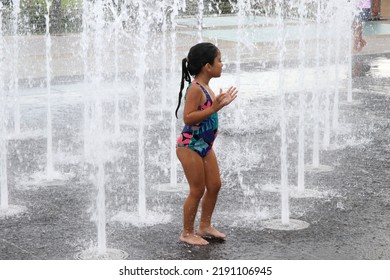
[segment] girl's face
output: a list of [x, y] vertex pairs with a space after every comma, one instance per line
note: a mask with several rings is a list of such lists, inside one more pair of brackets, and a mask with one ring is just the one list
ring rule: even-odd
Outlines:
[[217, 55], [214, 59], [214, 61], [212, 67], [212, 76], [215, 77], [220, 77], [222, 72], [223, 65], [220, 51], [218, 49]]

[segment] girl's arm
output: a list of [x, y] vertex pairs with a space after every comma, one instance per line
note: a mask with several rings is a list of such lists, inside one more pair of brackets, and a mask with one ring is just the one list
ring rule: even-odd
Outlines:
[[192, 86], [187, 90], [186, 99], [184, 107], [183, 116], [184, 123], [187, 125], [192, 125], [198, 123], [207, 118], [217, 111], [211, 107], [202, 110], [198, 110], [198, 108], [202, 103], [204, 94], [200, 87]]
[[198, 107], [206, 101], [202, 102], [202, 98], [204, 95], [200, 87], [193, 87], [191, 86], [188, 90], [186, 97], [186, 100], [184, 108], [183, 117], [184, 122], [186, 125], [190, 125], [198, 123], [207, 118], [224, 107], [232, 102], [237, 96], [237, 89], [234, 87], [230, 87], [227, 92], [223, 92], [220, 89], [220, 93], [213, 101], [212, 106], [203, 110], [198, 110]]

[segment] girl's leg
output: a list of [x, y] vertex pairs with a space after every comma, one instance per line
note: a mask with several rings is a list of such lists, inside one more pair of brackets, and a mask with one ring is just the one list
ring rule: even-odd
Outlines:
[[365, 45], [365, 39], [364, 41], [362, 35], [363, 31], [363, 27], [362, 22], [359, 22], [358, 26], [357, 27], [358, 38], [357, 39], [358, 42], [357, 43], [358, 47], [357, 45], [357, 51], [361, 51], [361, 50]]
[[181, 163], [186, 177], [190, 187], [190, 191], [188, 196], [183, 206], [183, 231], [180, 237], [181, 241], [194, 245], [206, 245], [209, 243], [199, 236], [195, 234], [194, 229], [194, 223], [199, 203], [204, 193], [205, 189], [205, 178], [203, 162], [202, 158], [195, 152], [185, 147], [181, 147], [176, 149], [177, 156]]
[[361, 46], [360, 46], [362, 38], [362, 23], [360, 18], [359, 17], [361, 16], [354, 18], [353, 27], [353, 33], [354, 37], [353, 42], [353, 51], [358, 52], [361, 50]]
[[206, 192], [203, 197], [202, 202], [202, 212], [198, 232], [199, 235], [204, 236], [209, 236], [219, 238], [224, 238], [225, 234], [222, 233], [212, 227], [211, 223], [211, 219], [216, 203], [219, 191], [221, 187], [221, 182], [218, 163], [216, 156], [212, 149], [206, 156], [203, 160], [204, 164], [204, 169], [206, 184]]
[[366, 45], [366, 41], [363, 38], [363, 21], [360, 26], [359, 33], [360, 49], [361, 49]]

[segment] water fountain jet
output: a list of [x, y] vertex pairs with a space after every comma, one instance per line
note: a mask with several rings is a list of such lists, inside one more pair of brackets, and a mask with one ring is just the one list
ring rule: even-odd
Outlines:
[[7, 144], [8, 140], [7, 123], [8, 123], [7, 110], [7, 92], [5, 89], [4, 79], [5, 75], [4, 69], [6, 69], [6, 65], [4, 64], [5, 58], [4, 56], [5, 54], [3, 34], [3, 30], [2, 26], [3, 22], [2, 11], [3, 5], [4, 4], [0, 3], [0, 218], [16, 216], [26, 211], [26, 207], [23, 206], [13, 205], [9, 203], [8, 175], [8, 159], [7, 161], [8, 153]]
[[[81, 93], [76, 103], [80, 108], [80, 123], [75, 124], [74, 133], [69, 138], [84, 148], [73, 150], [80, 155], [80, 160], [71, 167], [80, 172], [82, 180], [89, 175], [94, 178], [92, 196], [97, 193], [94, 201], [98, 231], [98, 246], [78, 254], [75, 258], [111, 258], [105, 234], [106, 226], [113, 222], [123, 223], [123, 228], [113, 224], [114, 229], [133, 229], [127, 226], [145, 227], [161, 223], [173, 222], [168, 215], [162, 215], [162, 211], [171, 211], [177, 200], [174, 194], [180, 190], [174, 144], [177, 137], [177, 121], [173, 115], [173, 109], [176, 100], [179, 60], [192, 43], [198, 39], [199, 24], [193, 30], [187, 26], [176, 29], [174, 15], [172, 29], [164, 28], [160, 38], [147, 28], [156, 11], [147, 11], [148, 16], [142, 15], [135, 17], [124, 8], [122, 14], [115, 14], [111, 21], [103, 16], [96, 8], [103, 3], [112, 8], [108, 1], [83, 1], [84, 6], [83, 19], [84, 26], [79, 49], [75, 48], [74, 57], [79, 57], [84, 81], [78, 88]], [[227, 112], [228, 117], [236, 113], [237, 119], [223, 118], [233, 129], [224, 135], [224, 124], [219, 141], [228, 145], [216, 147], [220, 153], [228, 186], [224, 191], [234, 197], [236, 193], [234, 186], [240, 185], [245, 198], [234, 202], [233, 211], [246, 214], [248, 203], [256, 204], [256, 213], [260, 213], [264, 203], [262, 195], [257, 193], [258, 188], [250, 189], [253, 182], [263, 175], [255, 174], [259, 166], [270, 167], [266, 176], [274, 176], [273, 165], [279, 165], [279, 159], [273, 157], [275, 148], [272, 140], [276, 130], [271, 120], [279, 104], [268, 107], [270, 119], [259, 113], [267, 99], [279, 98], [286, 103], [281, 104], [281, 150], [279, 155], [283, 165], [280, 169], [282, 184], [278, 185], [278, 193], [283, 186], [283, 220], [277, 220], [276, 225], [284, 230], [308, 223], [290, 219], [288, 209], [290, 197], [309, 197], [306, 190], [302, 196], [295, 195], [288, 181], [289, 164], [295, 162], [295, 155], [291, 156], [294, 147], [296, 132], [291, 124], [299, 114], [291, 103], [291, 96], [300, 91], [291, 89], [289, 81], [292, 72], [303, 78], [304, 88], [299, 113], [307, 113], [304, 97], [316, 82], [311, 81], [310, 57], [313, 25], [304, 16], [298, 25], [283, 26], [289, 31], [281, 30], [282, 23], [276, 27], [271, 24], [276, 18], [267, 19], [264, 25], [255, 21], [260, 19], [253, 16], [253, 26], [247, 17], [251, 14], [250, 0], [239, 2], [238, 13], [225, 18], [245, 33], [236, 32], [233, 27], [222, 30], [223, 26], [214, 26], [206, 24], [211, 19], [202, 13], [202, 21], [210, 28], [204, 29], [199, 38], [216, 41], [226, 57], [228, 83], [237, 81], [239, 87], [245, 89], [247, 80], [253, 80], [249, 90], [243, 90], [234, 112]], [[47, 39], [47, 62], [52, 72], [46, 73], [48, 104], [53, 105], [52, 92], [61, 86], [54, 83], [56, 70], [51, 60], [57, 57], [50, 52], [55, 52], [55, 35]], [[273, 56], [266, 51], [260, 59], [251, 57], [254, 52], [262, 52], [275, 37], [278, 27], [284, 42], [280, 49], [284, 52], [279, 59], [279, 70], [272, 70]], [[107, 121], [106, 117], [115, 121], [114, 133], [123, 132], [128, 126], [134, 133], [127, 142], [114, 140], [119, 155], [113, 159], [112, 150], [108, 149], [108, 138], [112, 137], [112, 122]], [[280, 95], [276, 98], [271, 94], [264, 98], [264, 91], [272, 92], [271, 83], [260, 83], [257, 77], [271, 77], [276, 73]], [[300, 40], [299, 50], [286, 50], [294, 34], [295, 27], [299, 27], [305, 34]], [[304, 129], [311, 129], [306, 123], [309, 118], [302, 118], [298, 129], [302, 128], [298, 141], [301, 156], [304, 151]], [[158, 150], [170, 162], [163, 165], [152, 162], [150, 154]], [[155, 136], [149, 131], [157, 126], [165, 141], [148, 141]], [[236, 160], [233, 165], [229, 158], [233, 154], [230, 143], [242, 142], [234, 153]], [[120, 21], [127, 19], [138, 19], [136, 26], [124, 28], [126, 24]], [[170, 180], [165, 189], [154, 188], [149, 185]], [[161, 100], [167, 108], [163, 110], [147, 101]], [[299, 51], [300, 71], [294, 68], [293, 60]], [[159, 85], [164, 94], [152, 92], [152, 83]], [[232, 34], [229, 42], [219, 37], [224, 32]], [[127, 3], [141, 5], [154, 1], [128, 1]], [[304, 184], [304, 172], [301, 168], [299, 186]], [[159, 44], [163, 42], [161, 51], [148, 50]], [[122, 95], [118, 92], [118, 83], [124, 83]], [[106, 40], [105, 34], [113, 30], [113, 36]], [[256, 34], [267, 35], [271, 38], [256, 38]], [[256, 147], [257, 141], [263, 141], [264, 147]], [[305, 157], [301, 157], [298, 164], [302, 168]], [[243, 131], [235, 132], [244, 124], [248, 124]], [[195, 15], [189, 19], [183, 16], [182, 21], [196, 19]], [[65, 93], [60, 103], [70, 97]], [[84, 171], [79, 171], [77, 164], [83, 165]], [[263, 217], [258, 216], [256, 222], [262, 223]], [[173, 15], [178, 14], [178, 8], [173, 8]], [[168, 7], [171, 3], [167, 0], [162, 3]], [[254, 38], [253, 46], [246, 44]], [[54, 113], [60, 109], [50, 106]], [[148, 216], [150, 212], [155, 214], [151, 220]], [[162, 73], [160, 78], [155, 76], [155, 72]], [[188, 190], [188, 186], [183, 184], [182, 190]], [[270, 150], [269, 157], [261, 155], [266, 153]], [[340, 65], [344, 62], [340, 54]], [[329, 65], [333, 66], [329, 55]], [[56, 119], [54, 114], [48, 119]], [[158, 208], [161, 212], [151, 212]], [[254, 1], [261, 4], [267, 1]], [[84, 151], [85, 161], [81, 158]], [[301, 5], [308, 2], [301, 0]], [[108, 46], [113, 43], [113, 50]], [[140, 118], [136, 118], [136, 110]]]

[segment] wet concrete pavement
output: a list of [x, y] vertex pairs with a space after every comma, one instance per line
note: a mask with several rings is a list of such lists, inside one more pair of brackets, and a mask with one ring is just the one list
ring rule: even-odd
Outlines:
[[[262, 186], [279, 181], [280, 176], [279, 165], [278, 123], [267, 126], [263, 124], [246, 134], [223, 131], [223, 122], [216, 149], [219, 154], [223, 184], [214, 218], [215, 226], [228, 235], [225, 242], [211, 241], [210, 245], [203, 247], [185, 245], [178, 241], [181, 225], [181, 208], [185, 197], [186, 189], [174, 192], [154, 191], [152, 183], [167, 181], [166, 165], [156, 164], [158, 158], [169, 158], [166, 154], [158, 152], [150, 142], [147, 167], [149, 172], [147, 197], [148, 207], [157, 216], [151, 225], [135, 226], [125, 222], [109, 220], [121, 210], [136, 212], [137, 198], [137, 162], [136, 158], [137, 144], [133, 142], [110, 144], [110, 148], [120, 153], [107, 163], [107, 247], [126, 251], [129, 259], [272, 259], [280, 260], [291, 259], [333, 260], [338, 259], [390, 259], [390, 141], [388, 136], [390, 131], [389, 107], [390, 95], [390, 55], [387, 49], [389, 36], [367, 37], [368, 45], [364, 50], [353, 57], [353, 87], [354, 103], [346, 103], [346, 90], [342, 88], [340, 94], [340, 124], [343, 130], [332, 138], [333, 146], [320, 152], [321, 164], [333, 167], [331, 172], [306, 172], [306, 187], [317, 192], [313, 197], [290, 197], [291, 217], [311, 224], [307, 229], [282, 231], [264, 228], [265, 221], [280, 217], [280, 193], [266, 191]], [[58, 104], [53, 117], [57, 155], [72, 154], [75, 158], [64, 156], [55, 166], [62, 172], [71, 175], [63, 185], [44, 185], [25, 183], [35, 171], [42, 170], [45, 162], [46, 137], [10, 140], [8, 145], [10, 198], [12, 204], [25, 206], [27, 211], [17, 216], [4, 217], [0, 218], [0, 259], [28, 260], [33, 259], [74, 259], [78, 253], [96, 245], [97, 232], [93, 214], [96, 197], [96, 188], [89, 178], [93, 168], [79, 160], [82, 153], [82, 121], [83, 102], [78, 99]], [[293, 187], [296, 180], [296, 130], [289, 135], [291, 154], [289, 162], [290, 182]], [[32, 117], [25, 124], [35, 123], [37, 129], [45, 120], [45, 103], [27, 107]], [[148, 126], [161, 132], [167, 130], [156, 117], [157, 122]], [[159, 223], [160, 215], [169, 215], [168, 222]], [[133, 108], [130, 101], [124, 101], [123, 109]], [[257, 99], [263, 103], [255, 107], [262, 111], [265, 100]], [[227, 49], [233, 43], [220, 41]], [[305, 158], [310, 159], [310, 142]], [[107, 104], [106, 110], [112, 113], [112, 106]], [[232, 155], [242, 155], [239, 160]]]

